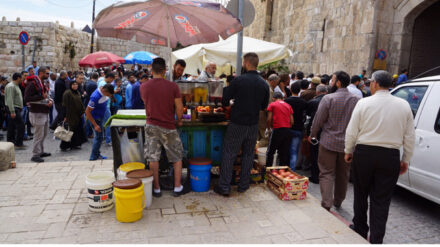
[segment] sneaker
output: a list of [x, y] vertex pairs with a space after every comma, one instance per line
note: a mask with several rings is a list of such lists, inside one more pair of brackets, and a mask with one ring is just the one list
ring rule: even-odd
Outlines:
[[51, 153], [43, 153], [39, 156], [42, 158], [51, 156]]
[[40, 163], [45, 162], [43, 161], [45, 160], [40, 157], [35, 156], [37, 157], [33, 157], [32, 156], [31, 161], [38, 163]]
[[108, 158], [105, 156], [100, 155], [99, 158], [99, 159], [106, 160]]
[[183, 186], [183, 188], [180, 192], [176, 192], [174, 191], [173, 193], [174, 197], [181, 197], [179, 196], [184, 195], [190, 192], [190, 189], [187, 189], [187, 187]]
[[162, 194], [161, 192], [156, 193], [156, 191], [155, 193], [153, 189], [153, 197], [159, 198], [163, 195]]

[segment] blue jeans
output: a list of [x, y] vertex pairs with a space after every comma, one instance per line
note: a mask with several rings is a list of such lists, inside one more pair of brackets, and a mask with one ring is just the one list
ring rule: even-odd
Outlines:
[[85, 133], [86, 137], [87, 137], [93, 134], [93, 127], [91, 123], [88, 119], [86, 119], [85, 128]]
[[[110, 126], [109, 126], [105, 128], [105, 142], [108, 143], [106, 144], [111, 143], [111, 137]], [[109, 108], [107, 108], [107, 109], [104, 116], [103, 120], [103, 124], [102, 122], [103, 126], [111, 116], [111, 113]]]
[[101, 132], [96, 132], [94, 128], [92, 128], [93, 130], [94, 136], [92, 150], [90, 158], [90, 160], [95, 160], [99, 158], [100, 156], [100, 149], [103, 139], [103, 122], [104, 121], [95, 119], [96, 124], [101, 127]]
[[302, 131], [292, 130], [291, 129], [292, 137], [293, 135], [290, 150], [290, 167], [294, 172], [295, 170], [298, 157], [299, 150], [301, 142], [303, 135]]

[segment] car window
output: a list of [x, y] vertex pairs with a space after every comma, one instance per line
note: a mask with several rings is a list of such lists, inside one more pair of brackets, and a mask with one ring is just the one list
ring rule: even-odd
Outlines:
[[406, 86], [408, 87], [403, 87], [398, 89], [392, 93], [395, 96], [403, 99], [407, 101], [409, 104], [412, 110], [414, 117], [415, 117], [417, 113], [424, 96], [428, 88], [428, 86]]

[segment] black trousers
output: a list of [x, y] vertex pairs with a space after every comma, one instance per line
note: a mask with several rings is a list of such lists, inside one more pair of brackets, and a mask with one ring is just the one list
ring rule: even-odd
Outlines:
[[63, 122], [65, 116], [65, 112], [64, 108], [61, 103], [57, 103], [59, 104], [55, 104], [55, 108], [57, 112], [57, 116], [56, 117], [53, 121], [50, 127], [53, 131], [54, 130], [59, 126], [59, 124]]
[[[366, 239], [370, 229], [370, 242], [374, 244], [379, 244], [383, 243], [392, 195], [397, 183], [399, 177], [400, 167], [400, 151], [396, 149], [391, 149], [379, 147], [363, 145], [357, 145], [354, 154], [353, 164], [354, 206], [354, 215], [353, 222], [355, 227], [355, 231]], [[367, 223], [368, 196], [370, 200], [370, 227]]]
[[15, 117], [16, 118], [12, 119], [10, 113], [8, 115], [7, 137], [7, 141], [13, 143], [18, 146], [22, 146], [23, 142], [25, 126], [23, 119], [22, 120], [21, 109], [19, 108], [15, 108]]
[[230, 186], [232, 179], [233, 167], [240, 149], [242, 150], [242, 161], [239, 185], [239, 189], [244, 191], [249, 188], [251, 168], [253, 169], [255, 149], [258, 133], [258, 124], [249, 126], [241, 125], [230, 123], [227, 129], [224, 140], [222, 156], [222, 163], [220, 169], [220, 177], [218, 185], [223, 192], [230, 193]]
[[319, 146], [320, 145], [310, 145], [310, 153], [311, 171], [311, 180], [314, 182], [319, 183], [319, 174], [320, 172], [318, 164]]
[[273, 163], [274, 154], [278, 149], [280, 164], [280, 166], [290, 166], [290, 148], [292, 140], [292, 134], [290, 128], [280, 128], [278, 129], [274, 129], [271, 135], [269, 142], [269, 146], [267, 150], [266, 161], [266, 166], [270, 167]]

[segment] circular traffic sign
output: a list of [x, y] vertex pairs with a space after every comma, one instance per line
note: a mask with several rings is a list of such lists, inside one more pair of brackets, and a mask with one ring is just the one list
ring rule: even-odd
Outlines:
[[23, 31], [19, 34], [19, 40], [22, 45], [27, 45], [29, 41], [29, 36], [27, 32]]
[[380, 50], [376, 53], [376, 57], [381, 60], [385, 60], [387, 58], [387, 54], [385, 50], [382, 49]]

